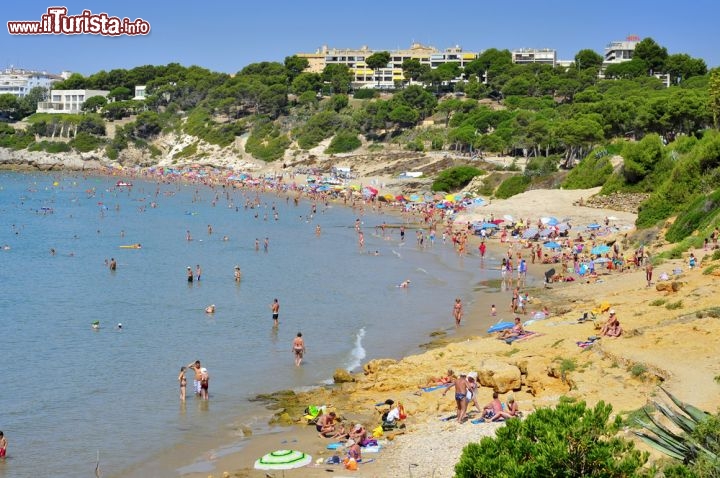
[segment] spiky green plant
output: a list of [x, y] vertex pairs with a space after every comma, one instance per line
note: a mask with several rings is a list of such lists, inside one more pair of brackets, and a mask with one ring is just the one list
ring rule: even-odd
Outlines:
[[717, 453], [700, 444], [692, 435], [696, 428], [710, 419], [712, 415], [703, 411], [696, 407], [679, 400], [665, 389], [660, 387], [676, 406], [677, 410], [653, 400], [653, 406], [658, 411], [680, 430], [680, 432], [674, 431], [662, 423], [659, 417], [644, 410], [649, 422], [637, 418], [636, 422], [645, 429], [638, 431], [633, 431], [641, 440], [655, 449], [686, 464], [694, 464], [703, 456], [717, 462], [718, 457]]

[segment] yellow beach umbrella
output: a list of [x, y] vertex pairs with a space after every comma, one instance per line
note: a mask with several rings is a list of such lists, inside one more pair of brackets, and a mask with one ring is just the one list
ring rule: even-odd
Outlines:
[[447, 194], [444, 199], [449, 202], [455, 202], [455, 195], [453, 194]]

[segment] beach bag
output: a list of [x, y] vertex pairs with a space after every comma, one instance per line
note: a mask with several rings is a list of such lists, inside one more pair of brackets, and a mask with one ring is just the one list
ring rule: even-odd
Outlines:
[[356, 471], [358, 468], [358, 464], [356, 460], [353, 458], [349, 457], [344, 460], [344, 464], [345, 468], [352, 471]]

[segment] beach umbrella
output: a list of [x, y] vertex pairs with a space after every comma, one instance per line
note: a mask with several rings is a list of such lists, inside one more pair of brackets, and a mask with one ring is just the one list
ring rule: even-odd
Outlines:
[[261, 470], [286, 470], [298, 468], [306, 466], [312, 462], [312, 457], [302, 452], [294, 450], [277, 450], [263, 456], [255, 461], [254, 468]]
[[559, 230], [557, 231], [563, 232], [570, 229], [571, 227], [568, 223], [564, 222], [557, 224], [556, 227]]
[[479, 197], [477, 197], [472, 200], [473, 204], [474, 205], [479, 206], [484, 206], [486, 201], [483, 198]]
[[504, 219], [508, 221], [513, 222], [513, 220], [514, 220], [512, 215], [507, 214], [503, 216]]
[[500, 223], [504, 222], [504, 219], [495, 219], [491, 221], [489, 221], [497, 225], [502, 224]]
[[596, 255], [600, 255], [609, 252], [610, 248], [609, 246], [605, 245], [600, 245], [593, 247], [591, 250], [591, 254]]
[[561, 248], [561, 245], [559, 243], [552, 241], [551, 241], [544, 243], [544, 245], [545, 248], [553, 249], [557, 249]]
[[395, 197], [393, 194], [387, 193], [383, 196], [388, 202], [392, 202], [395, 201]]
[[527, 239], [533, 237], [539, 233], [537, 232], [539, 232], [537, 228], [530, 228], [526, 230], [522, 233], [522, 238]]
[[451, 202], [455, 202], [455, 195], [451, 194], [447, 194], [444, 198], [445, 201]]
[[539, 232], [539, 236], [544, 238], [549, 236], [552, 232], [552, 230], [548, 229], [543, 229], [543, 230]]
[[413, 202], [422, 202], [424, 199], [420, 196], [417, 194], [412, 194], [410, 197], [410, 201]]
[[587, 229], [594, 230], [594, 229], [598, 229], [602, 226], [601, 225], [596, 223], [592, 223], [592, 224], [587, 225]]
[[480, 224], [479, 229], [495, 228], [499, 227], [497, 225], [491, 222], [485, 222]]

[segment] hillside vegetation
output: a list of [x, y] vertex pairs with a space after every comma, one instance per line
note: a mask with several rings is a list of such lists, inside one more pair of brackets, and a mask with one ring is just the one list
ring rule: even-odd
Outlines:
[[[402, 148], [410, 152], [442, 151], [462, 161], [455, 169], [439, 172], [433, 190], [452, 192], [473, 183], [482, 194], [505, 198], [534, 187], [588, 188], [602, 186], [601, 195], [618, 192], [651, 194], [639, 211], [638, 226], [651, 227], [679, 214], [684, 218], [670, 229], [668, 237], [681, 242], [697, 228], [716, 226], [714, 193], [720, 176], [720, 137], [717, 130], [720, 113], [720, 69], [709, 71], [703, 61], [684, 54], [672, 54], [649, 38], [639, 43], [632, 61], [608, 67], [600, 80], [601, 56], [590, 50], [580, 50], [569, 68], [537, 64], [514, 65], [508, 50], [489, 49], [463, 68], [453, 63], [434, 69], [410, 62], [403, 66], [406, 79], [393, 91], [351, 90], [352, 75], [345, 65], [328, 65], [322, 73], [307, 73], [308, 61], [291, 55], [282, 62], [261, 62], [248, 65], [234, 75], [174, 64], [101, 71], [86, 77], [76, 73], [54, 88], [110, 90], [109, 98], [93, 97], [86, 101], [83, 115], [32, 114], [32, 101], [41, 100], [43, 92], [35, 90], [24, 100], [0, 94], [0, 114], [25, 121], [22, 129], [0, 122], [0, 147], [59, 153], [73, 150], [98, 154], [125, 162], [122, 152], [131, 147], [144, 151], [147, 165], [169, 156], [173, 161], [190, 160], [203, 155], [201, 145], [211, 145], [236, 155], [241, 151], [265, 162], [311, 157], [323, 143], [322, 154], [341, 154], [361, 150], [379, 157]], [[476, 159], [492, 155], [509, 155], [518, 159], [500, 177]], [[136, 85], [146, 85], [147, 96], [144, 101], [130, 99]], [[650, 73], [668, 73], [671, 85], [667, 88]], [[168, 146], [168, 138], [184, 138], [179, 147]]]

